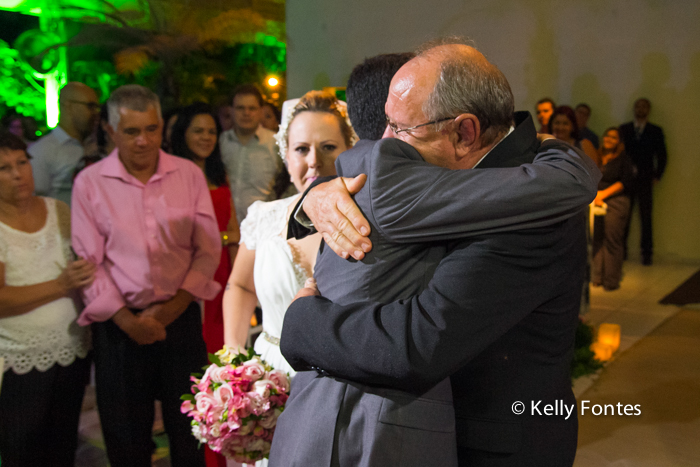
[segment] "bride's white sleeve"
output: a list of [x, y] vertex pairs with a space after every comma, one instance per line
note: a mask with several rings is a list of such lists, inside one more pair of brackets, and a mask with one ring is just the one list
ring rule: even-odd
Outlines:
[[261, 211], [265, 202], [257, 201], [249, 206], [246, 217], [241, 223], [240, 228], [241, 236], [239, 244], [244, 244], [248, 250], [256, 250], [257, 241], [260, 239], [261, 219]]

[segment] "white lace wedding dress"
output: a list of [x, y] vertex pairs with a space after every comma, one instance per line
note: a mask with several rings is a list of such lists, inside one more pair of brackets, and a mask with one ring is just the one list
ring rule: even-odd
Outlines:
[[[294, 376], [295, 372], [281, 354], [279, 343], [285, 313], [297, 292], [301, 289], [309, 275], [295, 260], [295, 251], [286, 240], [287, 226], [287, 214], [289, 206], [297, 202], [299, 196], [294, 196], [270, 202], [257, 201], [248, 208], [247, 215], [241, 224], [241, 242], [250, 250], [255, 250], [254, 279], [256, 294], [263, 313], [263, 332], [256, 341], [254, 349], [267, 363]], [[255, 463], [255, 467], [267, 467], [268, 463], [267, 458]]]
[[287, 226], [287, 213], [289, 206], [298, 200], [298, 195], [271, 202], [257, 201], [248, 208], [247, 215], [241, 225], [241, 242], [250, 250], [255, 250], [254, 279], [256, 293], [263, 312], [263, 332], [254, 345], [255, 350], [264, 360], [275, 368], [287, 371], [292, 377], [295, 373], [281, 354], [279, 343], [284, 317], [287, 309], [296, 294], [303, 286], [309, 274], [295, 260], [295, 252], [286, 240]]

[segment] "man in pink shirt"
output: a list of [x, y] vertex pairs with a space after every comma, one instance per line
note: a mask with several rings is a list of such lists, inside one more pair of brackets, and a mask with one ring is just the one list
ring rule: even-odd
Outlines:
[[172, 467], [204, 466], [203, 452], [190, 432], [189, 420], [180, 411], [180, 395], [190, 391], [189, 374], [200, 370], [208, 362], [202, 337], [200, 311], [195, 299], [213, 299], [220, 287], [212, 278], [220, 259], [221, 241], [206, 181], [200, 169], [189, 161], [160, 151], [162, 122], [158, 97], [148, 89], [130, 84], [114, 91], [108, 102], [110, 134], [117, 147], [107, 158], [83, 170], [75, 180], [72, 201], [73, 245], [78, 255], [97, 264], [96, 280], [83, 293], [86, 306], [78, 321], [82, 325], [92, 324], [95, 357], [97, 401], [109, 460], [112, 467], [150, 467], [154, 446], [151, 435], [155, 399], [161, 399], [164, 425], [169, 437]]

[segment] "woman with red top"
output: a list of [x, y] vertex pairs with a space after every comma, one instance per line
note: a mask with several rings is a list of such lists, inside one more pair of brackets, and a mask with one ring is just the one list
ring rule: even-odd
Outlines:
[[[206, 301], [204, 305], [203, 336], [209, 353], [214, 353], [222, 348], [224, 343], [224, 333], [222, 309], [222, 297], [238, 248], [240, 233], [224, 166], [221, 157], [218, 140], [221, 130], [217, 119], [208, 105], [201, 103], [195, 103], [181, 110], [173, 128], [171, 145], [174, 154], [191, 160], [201, 168], [207, 180], [224, 247], [219, 266], [214, 276], [215, 280], [222, 285], [222, 289], [214, 300]], [[226, 463], [224, 457], [213, 452], [206, 448], [207, 467], [225, 467]]]

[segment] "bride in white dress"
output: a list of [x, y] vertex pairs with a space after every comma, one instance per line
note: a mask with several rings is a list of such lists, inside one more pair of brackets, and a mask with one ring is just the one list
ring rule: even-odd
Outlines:
[[[241, 227], [240, 247], [223, 299], [224, 327], [224, 343], [232, 349], [245, 348], [251, 314], [259, 300], [263, 313], [263, 332], [254, 345], [255, 350], [264, 360], [275, 368], [284, 370], [293, 376], [295, 372], [280, 353], [279, 342], [285, 312], [296, 294], [303, 286], [306, 279], [313, 276], [313, 270], [321, 239], [321, 234], [315, 234], [300, 240], [286, 240], [288, 218], [300, 195], [270, 202], [257, 201], [250, 206]], [[283, 158], [296, 188], [301, 194], [316, 178], [336, 174], [334, 163], [339, 154], [352, 146], [356, 138], [348, 119], [346, 110], [331, 93], [312, 91], [303, 96], [295, 106], [288, 108], [276, 138]]]

